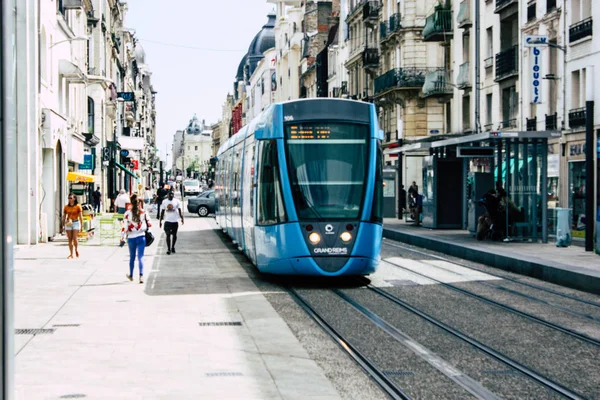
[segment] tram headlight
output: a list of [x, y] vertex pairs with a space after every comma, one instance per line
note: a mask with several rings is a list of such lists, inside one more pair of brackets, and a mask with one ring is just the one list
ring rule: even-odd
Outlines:
[[346, 243], [352, 240], [352, 235], [348, 232], [343, 232], [340, 236], [341, 240]]
[[319, 243], [321, 239], [320, 235], [316, 232], [312, 232], [309, 236], [309, 241], [313, 244], [317, 244]]

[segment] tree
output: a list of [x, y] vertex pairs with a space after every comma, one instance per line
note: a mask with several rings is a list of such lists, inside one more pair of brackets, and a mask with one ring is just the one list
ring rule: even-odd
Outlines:
[[190, 164], [186, 169], [187, 173], [187, 176], [193, 177], [193, 172], [198, 171], [200, 166], [198, 162], [199, 161], [193, 160]]

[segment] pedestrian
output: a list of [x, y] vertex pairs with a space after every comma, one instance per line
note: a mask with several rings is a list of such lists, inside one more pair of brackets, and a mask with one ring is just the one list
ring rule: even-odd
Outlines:
[[127, 238], [130, 256], [129, 261], [129, 273], [125, 276], [131, 281], [133, 281], [133, 274], [135, 263], [136, 254], [137, 254], [139, 273], [139, 283], [143, 284], [144, 260], [144, 253], [146, 245], [146, 240], [145, 233], [151, 226], [151, 222], [141, 206], [141, 202], [136, 193], [131, 196], [131, 208], [125, 212], [124, 219], [123, 229]]
[[161, 182], [156, 194], [157, 214], [157, 219], [160, 219], [160, 215], [161, 205], [163, 201], [167, 198], [168, 191], [167, 187], [168, 185]]
[[167, 254], [176, 253], [175, 246], [177, 240], [178, 222], [178, 213], [181, 220], [182, 226], [184, 223], [184, 219], [181, 207], [181, 202], [177, 199], [174, 198], [174, 191], [169, 191], [167, 199], [164, 200], [161, 206], [161, 213], [159, 225], [162, 229], [162, 221], [165, 220], [165, 228], [167, 247]]
[[77, 258], [79, 257], [78, 246], [78, 235], [83, 225], [83, 212], [82, 208], [78, 203], [76, 196], [71, 192], [68, 196], [68, 203], [64, 208], [63, 212], [62, 225], [67, 234], [70, 253], [67, 259], [73, 259], [73, 251], [74, 249]]
[[98, 186], [96, 190], [96, 191], [93, 192], [92, 196], [94, 209], [96, 213], [100, 213], [100, 211], [101, 199], [102, 195], [100, 191], [100, 186]]
[[115, 205], [117, 208], [117, 213], [120, 214], [124, 214], [127, 210], [127, 205], [131, 202], [129, 197], [124, 189], [121, 189], [115, 201]]
[[406, 205], [407, 197], [407, 193], [405, 189], [403, 184], [402, 183], [399, 190], [398, 205], [398, 219], [403, 219], [404, 215], [406, 211], [407, 203]]

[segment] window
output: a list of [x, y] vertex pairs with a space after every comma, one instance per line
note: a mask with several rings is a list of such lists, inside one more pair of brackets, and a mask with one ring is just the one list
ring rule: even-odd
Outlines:
[[88, 96], [88, 133], [94, 134], [95, 122], [95, 115], [94, 102], [92, 98]]
[[189, 151], [190, 150], [190, 146], [187, 146], [187, 150]]
[[536, 2], [535, 0], [528, 2], [527, 11], [527, 22], [532, 21], [536, 19]]
[[580, 108], [582, 103], [580, 100], [580, 91], [581, 85], [580, 72], [581, 71], [577, 70], [572, 72], [571, 87], [571, 99], [572, 109]]
[[486, 125], [492, 125], [493, 121], [492, 113], [493, 101], [493, 94], [487, 94], [486, 97]]
[[518, 102], [515, 85], [502, 90], [502, 108], [503, 124], [503, 128], [512, 128], [516, 127], [516, 123], [517, 107]]
[[470, 130], [471, 128], [471, 114], [470, 110], [471, 106], [470, 101], [470, 95], [465, 95], [467, 96], [463, 96], [462, 103], [462, 113], [463, 119], [462, 117], [463, 130]]
[[493, 57], [494, 55], [493, 36], [493, 28], [491, 28], [493, 27], [487, 28], [486, 32], [487, 52], [487, 57]]
[[198, 150], [198, 146], [195, 146], [195, 150], [197, 151]]
[[463, 49], [463, 63], [469, 62], [470, 60], [470, 35], [467, 30], [463, 35], [462, 41]]
[[279, 168], [277, 146], [277, 140], [269, 140], [259, 145], [259, 156], [260, 164], [258, 180], [258, 199], [257, 210], [258, 214], [257, 223], [260, 225], [272, 225], [287, 221], [283, 199], [279, 174]]
[[445, 112], [446, 126], [444, 131], [448, 133], [452, 131], [452, 111], [451, 102], [447, 102], [445, 106]]

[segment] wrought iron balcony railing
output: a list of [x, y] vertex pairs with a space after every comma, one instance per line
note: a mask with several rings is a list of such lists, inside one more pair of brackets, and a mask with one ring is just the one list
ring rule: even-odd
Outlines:
[[423, 87], [426, 75], [434, 69], [431, 68], [409, 67], [407, 68], [396, 68], [391, 70], [376, 78], [374, 82], [375, 94], [381, 93], [391, 89], [419, 89]]
[[367, 48], [364, 51], [362, 56], [363, 60], [363, 67], [367, 69], [379, 68], [380, 58], [378, 50], [379, 49]]
[[545, 116], [545, 128], [547, 131], [556, 130], [558, 129], [557, 113], [553, 113], [555, 114]]
[[460, 4], [459, 12], [457, 18], [458, 28], [464, 28], [472, 26], [470, 3], [471, 0], [463, 0]]
[[502, 121], [502, 128], [505, 129], [509, 129], [516, 128], [517, 126], [517, 120], [516, 118], [513, 118], [509, 119]]
[[537, 117], [533, 118], [527, 118], [526, 125], [527, 132], [528, 131], [536, 131], [537, 129]]
[[576, 41], [593, 35], [593, 21], [591, 17], [584, 20], [574, 24], [570, 26], [569, 31], [569, 42], [571, 43]]
[[381, 5], [379, 1], [367, 1], [364, 6], [363, 11], [363, 21], [368, 22], [377, 22], [379, 19], [379, 11], [381, 7]]
[[472, 86], [471, 82], [471, 78], [470, 63], [466, 62], [459, 66], [459, 72], [457, 80], [457, 87], [461, 89], [467, 88]]
[[380, 23], [380, 40], [385, 40], [390, 37], [397, 32], [400, 31], [401, 26], [400, 22], [401, 14], [397, 13], [391, 16], [388, 20]]
[[399, 31], [401, 27], [401, 14], [399, 13], [395, 13], [390, 16], [389, 21], [389, 27], [390, 33]]
[[453, 34], [452, 25], [452, 10], [438, 9], [431, 15], [427, 17], [425, 26], [423, 30], [423, 41], [444, 41], [452, 38]]
[[569, 124], [570, 128], [573, 128], [582, 127], [586, 125], [586, 108], [576, 108], [578, 109], [573, 109], [569, 111], [568, 120], [569, 118]]
[[444, 68], [439, 69], [431, 72], [426, 76], [425, 81], [423, 87], [423, 97], [430, 97], [450, 95], [453, 93], [452, 80], [452, 71]]
[[384, 22], [380, 22], [380, 30], [379, 28], [380, 36], [380, 40], [385, 40], [389, 35], [388, 23]]
[[496, 0], [495, 3], [496, 7], [494, 11], [496, 13], [498, 13], [503, 9], [511, 5], [512, 4], [518, 4], [518, 0]]
[[518, 46], [514, 46], [497, 54], [496, 55], [496, 75], [495, 80], [498, 81], [512, 76], [518, 74]]

